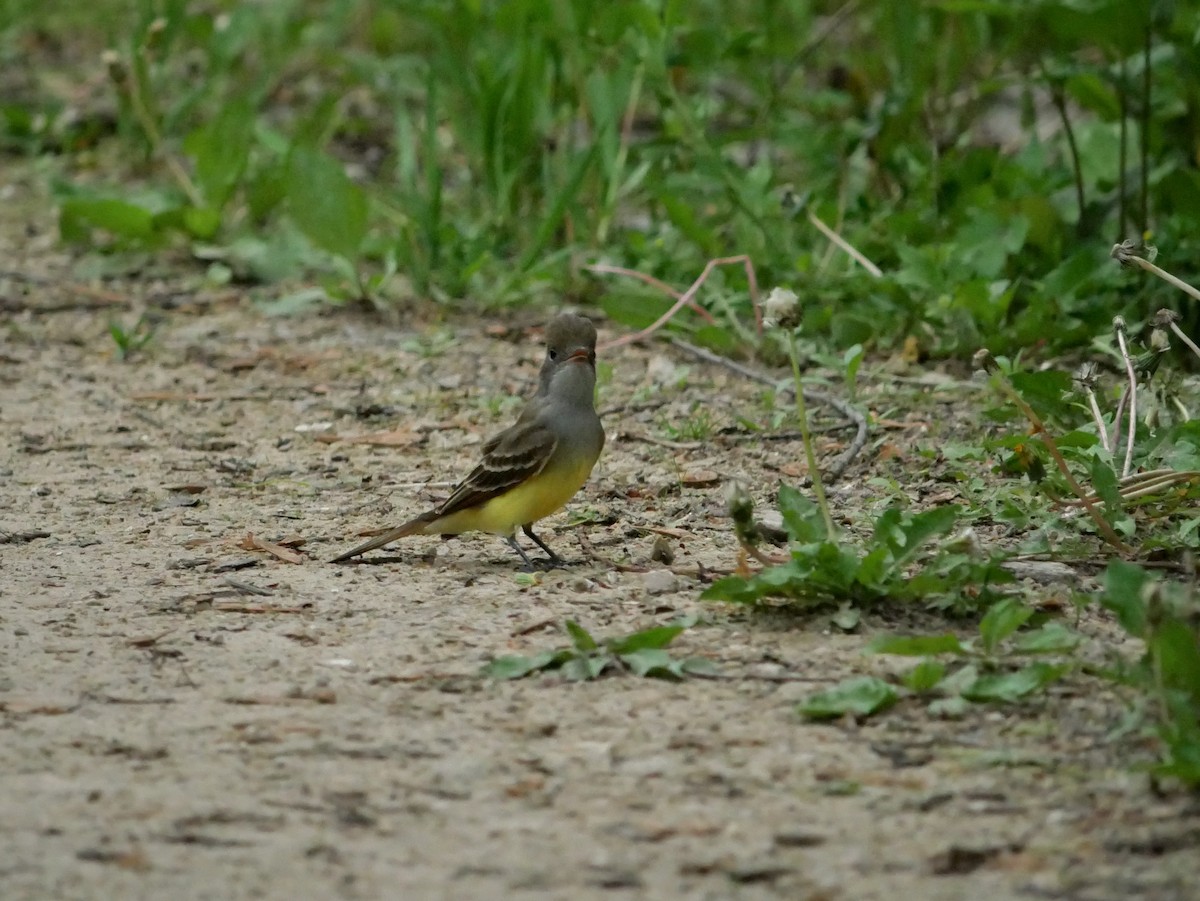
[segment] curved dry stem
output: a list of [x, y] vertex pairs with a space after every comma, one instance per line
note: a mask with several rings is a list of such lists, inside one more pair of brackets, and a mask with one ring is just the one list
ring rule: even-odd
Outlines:
[[663, 282], [638, 272], [600, 264], [595, 264], [585, 267], [593, 271], [629, 275], [661, 288], [676, 299], [676, 303], [653, 323], [644, 329], [631, 335], [626, 335], [600, 346], [599, 350], [609, 350], [636, 342], [653, 334], [674, 317], [681, 308], [689, 304], [698, 310], [692, 298], [717, 266], [741, 263], [745, 268], [749, 284], [749, 291], [754, 310], [758, 335], [762, 335], [762, 317], [758, 297], [757, 278], [750, 258], [745, 254], [729, 257], [712, 259], [706, 265], [700, 275], [683, 294], [678, 294]]

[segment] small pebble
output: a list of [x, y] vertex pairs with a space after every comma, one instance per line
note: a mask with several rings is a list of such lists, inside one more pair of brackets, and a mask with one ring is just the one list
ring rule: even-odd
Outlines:
[[659, 595], [677, 591], [679, 583], [677, 577], [668, 570], [656, 570], [644, 574], [642, 578], [644, 589], [648, 595]]

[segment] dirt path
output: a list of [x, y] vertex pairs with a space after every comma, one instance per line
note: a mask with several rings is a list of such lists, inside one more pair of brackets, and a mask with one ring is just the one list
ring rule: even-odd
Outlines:
[[[411, 540], [383, 565], [337, 567], [321, 563], [367, 528], [396, 522], [445, 490], [424, 483], [465, 473], [482, 438], [512, 418], [508, 397], [528, 391], [537, 367], [536, 314], [452, 326], [463, 353], [440, 352], [447, 327], [426, 321], [388, 328], [350, 313], [266, 320], [238, 298], [157, 311], [162, 320], [145, 352], [130, 363], [115, 361], [105, 311], [38, 309], [71, 304], [63, 290], [4, 281], [5, 333], [0, 351], [0, 531], [48, 534], [0, 544], [0, 885], [3, 898], [845, 898], [1195, 898], [1200, 813], [1181, 799], [1156, 799], [1129, 766], [1146, 749], [1110, 736], [1125, 714], [1117, 698], [1077, 676], [1031, 708], [971, 710], [961, 721], [934, 721], [917, 705], [863, 726], [803, 724], [795, 703], [825, 683], [888, 665], [861, 655], [864, 637], [889, 625], [871, 614], [858, 635], [839, 635], [824, 616], [759, 615], [697, 601], [699, 582], [649, 561], [656, 526], [675, 529], [676, 569], [729, 568], [735, 559], [722, 511], [722, 483], [743, 477], [761, 502], [800, 456], [798, 443], [715, 434], [697, 446], [672, 446], [662, 424], [685, 422], [701, 404], [718, 431], [758, 403], [759, 389], [665, 351], [619, 350], [603, 398], [610, 441], [602, 466], [572, 508], [590, 521], [575, 529], [564, 515], [548, 521], [544, 536], [577, 566], [528, 580], [497, 539]], [[678, 641], [683, 651], [715, 660], [727, 678], [674, 684], [624, 677], [570, 685], [555, 676], [491, 685], [476, 674], [493, 655], [558, 647], [568, 617], [603, 635], [628, 632], [690, 612], [705, 618]], [[50, 239], [12, 227], [0, 239], [12, 269], [66, 273]], [[835, 494], [841, 506], [867, 503], [877, 465], [867, 456]], [[273, 541], [304, 538], [299, 566], [238, 546], [248, 533]], [[923, 404], [962, 404], [962, 390], [924, 391]], [[383, 430], [397, 446], [374, 447], [350, 439]], [[1104, 622], [1083, 623], [1096, 640], [1113, 640]], [[144, 276], [128, 283], [137, 298], [155, 289]], [[901, 444], [932, 440], [915, 428], [896, 437]]]

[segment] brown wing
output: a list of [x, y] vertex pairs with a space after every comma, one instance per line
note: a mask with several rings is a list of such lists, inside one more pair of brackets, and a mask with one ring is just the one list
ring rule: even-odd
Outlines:
[[451, 495], [436, 512], [438, 518], [484, 503], [539, 473], [553, 455], [557, 442], [555, 435], [545, 426], [535, 422], [523, 423], [519, 422], [485, 443], [483, 460], [455, 489]]

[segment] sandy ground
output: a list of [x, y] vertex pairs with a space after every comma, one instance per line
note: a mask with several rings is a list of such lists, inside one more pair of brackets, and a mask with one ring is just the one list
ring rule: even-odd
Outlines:
[[[425, 316], [390, 324], [346, 311], [279, 320], [260, 316], [240, 293], [185, 291], [195, 269], [138, 275], [107, 285], [131, 301], [115, 311], [128, 326], [146, 304], [160, 321], [149, 345], [129, 362], [116, 360], [105, 309], [60, 286], [73, 272], [45, 230], [26, 233], [23, 221], [0, 238], [9, 268], [53, 278], [49, 286], [0, 278], [5, 325], [0, 353], [0, 837], [0, 896], [16, 899], [193, 898], [1183, 899], [1196, 897], [1200, 815], [1194, 800], [1155, 797], [1135, 767], [1149, 752], [1133, 735], [1113, 736], [1127, 712], [1118, 697], [1080, 675], [1020, 709], [974, 709], [959, 721], [937, 721], [914, 703], [867, 724], [807, 725], [795, 708], [810, 693], [856, 672], [885, 673], [894, 662], [861, 655], [870, 635], [896, 626], [897, 613], [868, 613], [857, 635], [831, 629], [828, 615], [761, 614], [698, 601], [701, 568], [726, 571], [737, 562], [721, 494], [729, 478], [745, 479], [761, 502], [797, 470], [800, 443], [722, 431], [759, 403], [759, 388], [667, 349], [620, 349], [608, 357], [616, 374], [601, 392], [610, 444], [601, 465], [567, 514], [547, 520], [542, 535], [575, 565], [530, 577], [497, 538], [411, 539], [371, 566], [322, 563], [371, 528], [395, 523], [435, 501], [473, 463], [480, 441], [510, 420], [538, 365], [537, 313], [437, 324]], [[489, 658], [562, 646], [561, 624], [571, 618], [600, 634], [621, 634], [692, 613], [704, 618], [678, 640], [679, 652], [713, 659], [725, 678], [672, 683], [621, 676], [575, 685], [554, 674], [498, 685], [477, 675]], [[944, 388], [913, 388], [922, 409], [887, 441], [904, 452], [930, 442], [969, 395], [948, 381]], [[871, 503], [873, 474], [905, 480], [901, 464], [877, 460], [873, 444], [833, 493], [848, 512]], [[298, 565], [241, 545], [249, 534], [271, 541], [302, 540]], [[669, 431], [694, 418], [701, 404], [715, 433], [696, 443]], [[669, 529], [674, 571], [650, 559], [656, 528]], [[1084, 619], [1093, 650], [1117, 639], [1106, 622]], [[908, 401], [884, 378], [889, 416], [902, 419]]]

